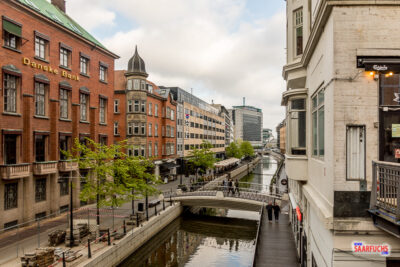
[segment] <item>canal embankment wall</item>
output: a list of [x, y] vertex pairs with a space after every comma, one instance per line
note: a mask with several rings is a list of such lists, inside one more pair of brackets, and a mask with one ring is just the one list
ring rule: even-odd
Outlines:
[[[92, 258], [80, 263], [76, 266], [82, 267], [107, 266], [116, 266], [119, 264], [157, 234], [174, 220], [180, 216], [183, 211], [183, 208], [179, 202], [159, 213], [160, 215], [151, 217], [148, 221], [143, 223], [143, 226], [135, 228], [119, 241], [115, 241], [113, 245], [102, 250], [101, 253], [94, 255]], [[256, 165], [260, 162], [261, 158], [259, 156], [250, 162], [246, 163], [208, 183], [205, 187], [212, 187], [221, 184], [224, 179], [239, 179], [253, 171]]]
[[151, 217], [148, 222], [144, 222], [142, 227], [138, 227], [127, 233], [127, 235], [113, 245], [105, 249], [99, 254], [78, 265], [79, 266], [91, 267], [100, 266], [116, 266], [149, 240], [174, 220], [182, 214], [182, 206], [178, 203], [176, 203], [172, 206], [167, 208], [163, 211], [160, 212], [160, 215]]

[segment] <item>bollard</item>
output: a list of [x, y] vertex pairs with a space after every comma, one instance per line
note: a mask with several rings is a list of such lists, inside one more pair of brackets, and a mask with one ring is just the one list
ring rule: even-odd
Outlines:
[[123, 232], [125, 236], [126, 234], [126, 224], [124, 219], [123, 221]]
[[157, 206], [155, 206], [155, 216], [157, 216]]
[[88, 258], [91, 258], [92, 257], [91, 252], [91, 248], [90, 243], [91, 241], [89, 237], [88, 240]]
[[65, 255], [65, 251], [64, 253], [63, 251], [62, 258], [63, 267], [66, 267]]
[[110, 232], [109, 228], [107, 229], [108, 233], [108, 246], [110, 246], [111, 245], [111, 241]]
[[163, 210], [165, 210], [165, 202], [163, 198]]

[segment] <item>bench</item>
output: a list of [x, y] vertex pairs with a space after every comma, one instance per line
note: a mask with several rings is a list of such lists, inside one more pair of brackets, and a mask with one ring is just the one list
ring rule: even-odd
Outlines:
[[150, 208], [155, 206], [159, 204], [160, 204], [160, 200], [159, 199], [155, 199], [151, 201], [150, 201], [148, 205]]

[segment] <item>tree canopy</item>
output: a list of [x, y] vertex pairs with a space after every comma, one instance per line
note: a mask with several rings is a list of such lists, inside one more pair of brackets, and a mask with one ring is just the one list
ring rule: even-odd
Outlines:
[[226, 147], [226, 156], [229, 158], [233, 157], [236, 158], [240, 159], [244, 156], [243, 155], [242, 151], [238, 143], [236, 141], [231, 143], [230, 143], [228, 147]]
[[119, 206], [128, 200], [144, 196], [146, 194], [154, 194], [157, 190], [153, 184], [157, 183], [157, 179], [153, 171], [154, 166], [151, 160], [141, 157], [129, 157], [123, 152], [126, 147], [126, 142], [122, 142], [108, 146], [95, 142], [89, 138], [85, 138], [85, 142], [82, 143], [76, 138], [71, 152], [62, 151], [71, 159], [78, 162], [80, 169], [88, 169], [89, 173], [88, 177], [84, 178], [85, 182], [80, 194], [81, 201], [95, 200], [99, 196], [98, 206]]
[[249, 141], [243, 141], [242, 143], [241, 141], [240, 148], [243, 154], [246, 158], [249, 157], [255, 156], [254, 155], [254, 149], [253, 147]]
[[201, 173], [205, 173], [207, 169], [211, 169], [214, 168], [214, 163], [216, 162], [215, 153], [211, 150], [212, 146], [209, 142], [203, 141], [203, 142], [200, 149], [196, 148], [193, 148], [190, 153], [189, 163], [192, 164], [196, 171], [200, 171]]

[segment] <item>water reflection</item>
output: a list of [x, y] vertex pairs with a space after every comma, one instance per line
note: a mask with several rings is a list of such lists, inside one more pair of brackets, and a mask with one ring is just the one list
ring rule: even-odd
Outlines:
[[191, 215], [178, 218], [162, 231], [143, 246], [119, 266], [191, 266], [247, 266], [251, 265], [255, 249], [254, 244], [257, 228], [257, 221], [233, 218], [202, 216]]

